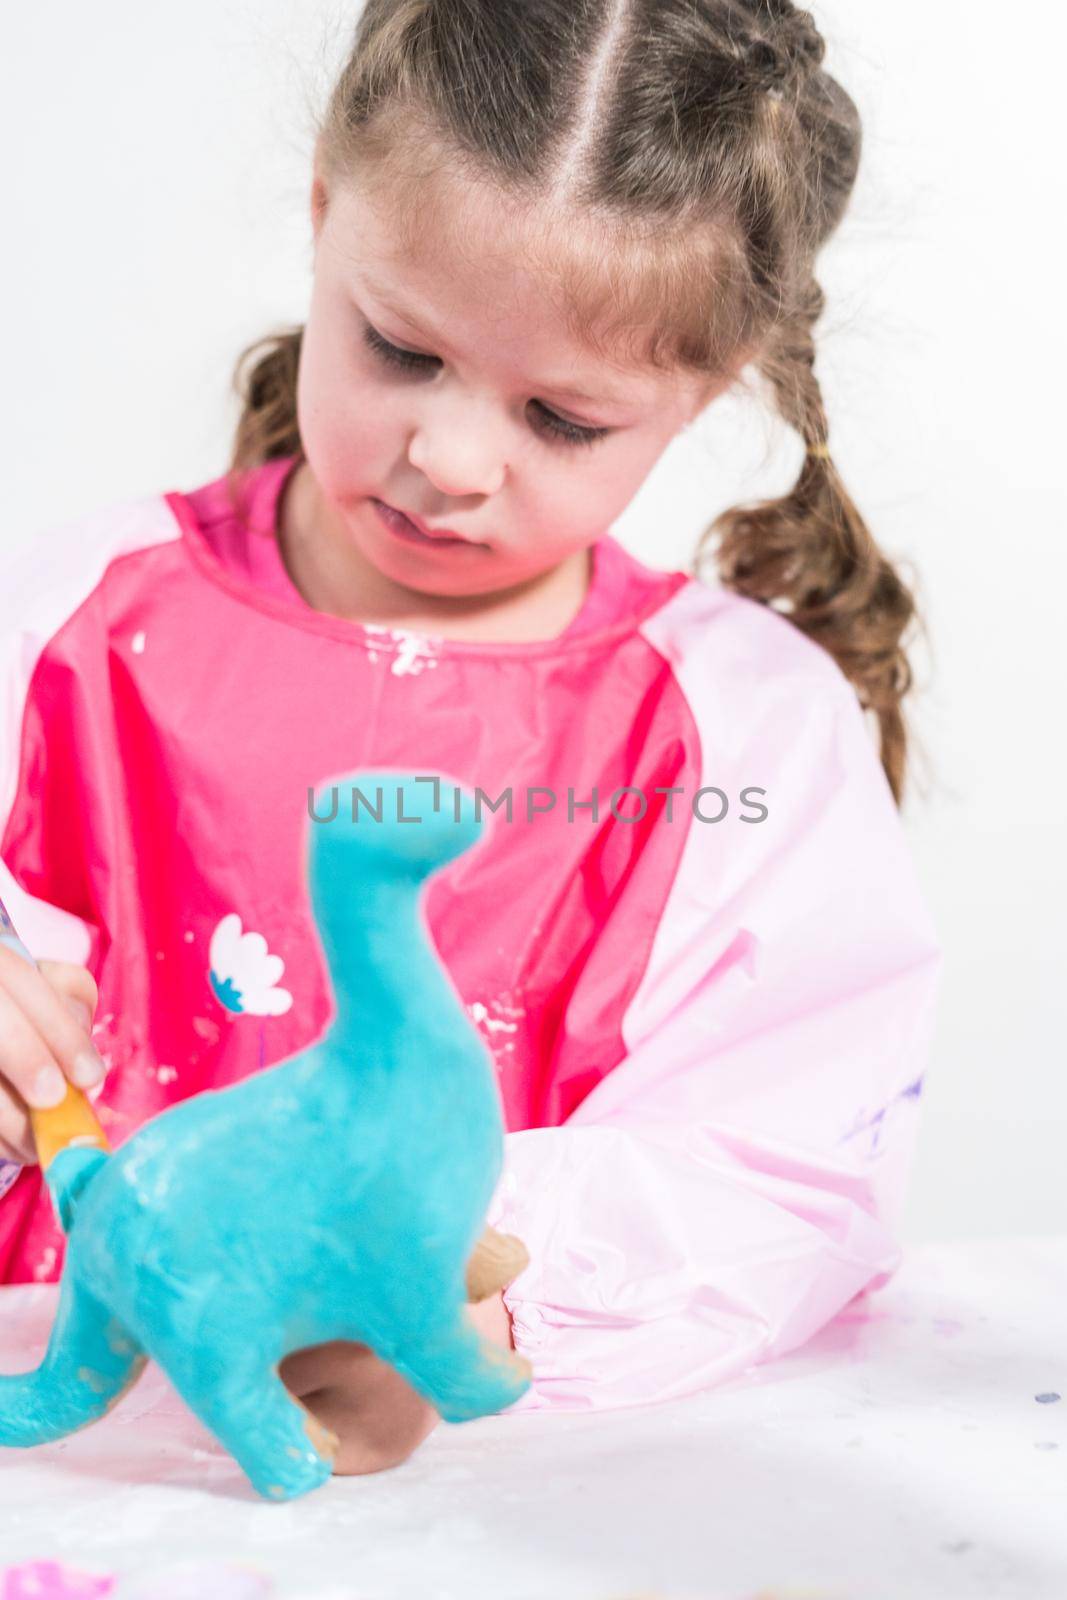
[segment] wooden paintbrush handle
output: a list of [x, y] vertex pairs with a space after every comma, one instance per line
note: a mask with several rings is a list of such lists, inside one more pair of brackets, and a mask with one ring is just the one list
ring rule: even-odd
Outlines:
[[58, 1106], [46, 1109], [30, 1109], [29, 1115], [42, 1171], [47, 1171], [55, 1157], [64, 1149], [92, 1147], [109, 1153], [111, 1147], [85, 1093], [68, 1084], [66, 1097]]

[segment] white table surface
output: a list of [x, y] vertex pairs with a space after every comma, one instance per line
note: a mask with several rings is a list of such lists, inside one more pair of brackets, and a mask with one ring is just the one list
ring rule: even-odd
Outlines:
[[[438, 1428], [406, 1464], [387, 1473], [332, 1481], [305, 1499], [281, 1505], [262, 1502], [153, 1366], [109, 1418], [59, 1444], [30, 1451], [0, 1450], [0, 1567], [49, 1558], [90, 1573], [119, 1573], [135, 1581], [191, 1560], [249, 1565], [266, 1577], [277, 1600], [705, 1600], [962, 1600], [1064, 1600], [1067, 1595], [1067, 1240], [1066, 1236], [941, 1243], [913, 1248], [890, 1287], [855, 1302], [801, 1351], [727, 1386], [672, 1404], [601, 1413], [502, 1416]], [[55, 1303], [55, 1286], [0, 1288], [0, 1372], [33, 1366], [44, 1346]]]

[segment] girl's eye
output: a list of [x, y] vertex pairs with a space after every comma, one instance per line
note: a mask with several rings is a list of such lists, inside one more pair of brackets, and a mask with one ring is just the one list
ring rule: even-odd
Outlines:
[[[436, 365], [437, 358], [406, 350], [387, 341], [367, 322], [364, 327], [364, 340], [367, 346], [386, 363], [403, 370], [426, 370]], [[543, 429], [551, 435], [573, 444], [593, 444], [611, 432], [608, 428], [590, 428], [577, 425], [558, 415], [538, 401], [534, 401]]]
[[555, 413], [538, 401], [533, 402], [545, 431], [568, 443], [579, 445], [591, 445], [606, 437], [611, 430], [607, 428], [589, 428], [575, 424]]
[[436, 358], [405, 350], [385, 340], [370, 324], [366, 324], [364, 336], [368, 346], [388, 363], [406, 369], [421, 369], [434, 364]]

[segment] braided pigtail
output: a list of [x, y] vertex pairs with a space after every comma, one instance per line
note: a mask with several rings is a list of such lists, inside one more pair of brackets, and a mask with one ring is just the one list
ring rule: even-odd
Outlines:
[[773, 391], [779, 413], [800, 435], [808, 448], [796, 484], [785, 497], [727, 511], [707, 530], [700, 545], [718, 536], [717, 564], [721, 581], [730, 589], [782, 611], [790, 621], [829, 652], [855, 688], [861, 704], [877, 716], [883, 767], [896, 802], [902, 802], [907, 739], [902, 702], [914, 682], [902, 638], [917, 614], [913, 595], [878, 547], [834, 466], [827, 442], [828, 426], [816, 372], [813, 329], [823, 309], [824, 295], [812, 277], [806, 299], [794, 317], [778, 326], [758, 365]]

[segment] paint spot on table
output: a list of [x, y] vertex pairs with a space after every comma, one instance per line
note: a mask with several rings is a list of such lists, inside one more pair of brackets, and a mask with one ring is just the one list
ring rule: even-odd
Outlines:
[[1035, 1399], [1038, 1403], [1047, 1404], [1057, 1402], [1062, 1398], [1058, 1392], [1043, 1392], [1035, 1395]]
[[112, 1593], [116, 1579], [111, 1576], [102, 1577], [73, 1571], [53, 1561], [27, 1563], [0, 1571], [0, 1600], [97, 1600]]

